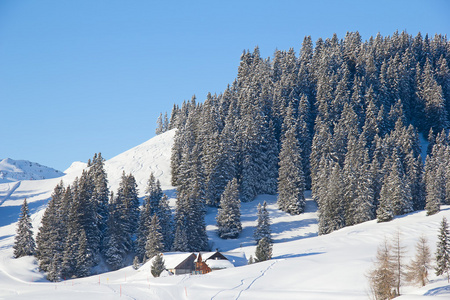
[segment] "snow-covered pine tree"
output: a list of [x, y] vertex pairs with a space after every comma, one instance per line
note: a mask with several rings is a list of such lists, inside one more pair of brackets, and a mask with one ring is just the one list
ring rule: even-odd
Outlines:
[[221, 197], [220, 206], [216, 219], [217, 220], [218, 232], [220, 238], [226, 239], [233, 238], [237, 238], [242, 230], [242, 227], [240, 219], [240, 205], [238, 185], [236, 178], [233, 178], [227, 185]]
[[265, 200], [263, 204], [263, 206], [259, 203], [257, 207], [257, 224], [256, 228], [254, 232], [254, 237], [257, 243], [263, 238], [267, 238], [267, 240], [270, 244], [272, 242], [270, 224], [270, 218], [269, 213], [267, 210], [267, 204]]
[[143, 206], [142, 207], [140, 211], [139, 223], [138, 226], [138, 231], [135, 250], [138, 258], [141, 260], [145, 259], [144, 258], [145, 252], [145, 246], [148, 236], [151, 218], [150, 211], [150, 205], [144, 200]]
[[413, 205], [412, 201], [411, 188], [406, 179], [404, 172], [404, 168], [398, 153], [395, 148], [392, 160], [393, 160], [389, 176], [389, 185], [391, 189], [391, 193], [393, 209], [394, 215], [402, 215], [413, 211]]
[[165, 112], [163, 122], [163, 132], [165, 132], [169, 130], [170, 124], [169, 126], [169, 121], [167, 112]]
[[175, 221], [176, 227], [173, 248], [177, 251], [205, 251], [209, 249], [208, 238], [206, 232], [205, 215], [206, 215], [204, 182], [202, 178], [203, 175], [200, 161], [198, 145], [194, 145], [191, 152], [185, 152], [183, 171], [183, 177], [190, 180], [184, 180], [182, 185], [177, 187], [177, 195]]
[[305, 181], [305, 189], [311, 189], [311, 174], [310, 159], [312, 139], [312, 117], [310, 104], [308, 99], [306, 95], [302, 95], [299, 103], [298, 112], [297, 122], [298, 128], [298, 138], [301, 156], [301, 162], [303, 170]]
[[319, 235], [331, 233], [332, 231], [337, 230], [345, 226], [345, 207], [343, 203], [344, 183], [342, 176], [342, 170], [337, 162], [333, 162], [324, 158], [321, 161], [321, 165], [320, 169], [322, 170], [323, 178], [323, 188], [319, 189], [320, 196], [318, 204], [319, 204]]
[[101, 246], [107, 230], [108, 211], [109, 194], [108, 181], [106, 172], [104, 168], [104, 161], [105, 161], [100, 152], [98, 154], [94, 154], [90, 171], [92, 175], [94, 183], [94, 190], [92, 196], [92, 200], [95, 205], [97, 212], [97, 227], [100, 232], [100, 237], [99, 242], [100, 248], [100, 252], [102, 252]]
[[446, 273], [447, 275], [448, 282], [450, 282], [450, 233], [446, 217], [443, 217], [441, 223], [435, 256], [436, 265], [435, 269], [437, 277]]
[[420, 284], [420, 286], [425, 286], [428, 282], [428, 272], [431, 268], [431, 252], [429, 247], [427, 238], [425, 236], [421, 236], [418, 241], [416, 245], [416, 251], [415, 256], [406, 267], [407, 268], [406, 277], [405, 276], [406, 281], [412, 283], [416, 284]]
[[89, 275], [90, 273], [89, 267], [90, 265], [90, 254], [88, 251], [88, 247], [87, 243], [88, 243], [85, 231], [82, 228], [79, 236], [78, 239], [78, 250], [76, 254], [76, 260], [75, 273], [76, 277], [85, 277]]
[[108, 219], [107, 230], [105, 238], [103, 241], [104, 245], [103, 245], [105, 261], [111, 270], [116, 270], [124, 266], [124, 259], [126, 251], [123, 245], [123, 240], [125, 237], [121, 231], [121, 227], [119, 223], [119, 219], [118, 214], [120, 213], [116, 208], [116, 198], [111, 191]]
[[95, 186], [93, 174], [85, 171], [84, 170], [79, 180], [77, 189], [73, 191], [73, 202], [78, 204], [72, 206], [71, 209], [75, 209], [77, 221], [81, 227], [76, 230], [84, 230], [87, 239], [86, 246], [87, 256], [86, 261], [88, 265], [86, 267], [89, 269], [98, 263], [100, 259], [100, 252], [101, 232], [98, 224], [97, 201], [93, 196], [94, 194]]
[[[50, 200], [42, 218], [41, 225], [38, 230], [38, 233], [36, 239], [36, 257], [39, 263], [39, 269], [45, 272], [49, 272], [51, 265], [55, 263], [59, 265], [61, 262], [64, 242], [66, 235], [66, 226], [62, 222], [67, 215], [61, 213], [63, 202], [63, 197], [67, 197], [67, 200], [71, 200], [71, 195], [70, 188], [66, 191], [61, 181], [54, 189]], [[55, 279], [59, 275], [55, 274]], [[55, 266], [52, 270], [56, 270]]]
[[255, 255], [255, 262], [260, 262], [264, 261], [269, 260], [272, 258], [272, 250], [273, 246], [271, 241], [266, 237], [263, 237], [262, 239], [258, 241], [258, 244], [256, 248]]
[[163, 251], [166, 252], [171, 250], [172, 248], [174, 236], [174, 223], [171, 210], [169, 206], [168, 198], [166, 194], [164, 194], [159, 202], [159, 206], [155, 214], [158, 217], [161, 228], [161, 232], [163, 236], [163, 244], [164, 246]]
[[32, 226], [28, 204], [25, 198], [21, 207], [21, 211], [17, 225], [16, 234], [13, 247], [14, 251], [14, 257], [17, 258], [25, 256], [30, 256], [35, 254], [35, 250], [36, 246], [32, 230]]
[[391, 221], [394, 217], [393, 207], [391, 197], [391, 193], [389, 185], [389, 177], [387, 173], [384, 178], [380, 193], [379, 203], [378, 207], [376, 211], [377, 217], [377, 222], [384, 222]]
[[64, 249], [62, 258], [61, 269], [61, 277], [66, 279], [67, 278], [77, 278], [77, 260], [80, 246], [79, 244], [80, 240], [79, 238], [83, 229], [80, 223], [80, 216], [83, 210], [81, 201], [76, 201], [79, 194], [79, 181], [77, 177], [72, 184], [72, 201], [69, 207], [69, 213], [67, 219], [67, 235], [64, 240]]
[[164, 132], [163, 116], [161, 112], [156, 122], [157, 124], [157, 126], [155, 130], [155, 134], [158, 135]]
[[445, 109], [445, 101], [442, 88], [436, 81], [434, 77], [434, 72], [432, 64], [428, 58], [427, 58], [418, 87], [417, 95], [423, 106], [426, 120], [423, 129], [433, 128], [434, 132], [439, 132], [443, 129], [448, 128], [448, 113]]
[[120, 229], [119, 230], [123, 236], [123, 245], [121, 245], [127, 253], [134, 250], [134, 242], [137, 232], [139, 217], [139, 203], [137, 185], [134, 177], [132, 174], [126, 175], [124, 171], [115, 200], [115, 208], [117, 211], [116, 220]]
[[140, 212], [138, 230], [137, 238], [136, 243], [136, 252], [141, 260], [144, 258], [145, 251], [145, 247], [149, 233], [149, 229], [151, 221], [152, 216], [156, 214], [159, 215], [158, 211], [160, 202], [163, 194], [161, 189], [159, 180], [156, 180], [152, 172], [149, 179], [147, 183], [146, 192], [146, 197], [145, 195], [143, 206]]
[[442, 135], [446, 134], [441, 132], [436, 140], [436, 143], [433, 147], [431, 155], [427, 156], [425, 166], [425, 177], [426, 199], [425, 209], [427, 210], [427, 215], [431, 215], [440, 211], [440, 204], [445, 203], [446, 195], [446, 164], [448, 163], [448, 159], [446, 156], [446, 150], [447, 146], [445, 141], [443, 139]]
[[279, 209], [292, 215], [296, 215], [302, 213], [305, 207], [304, 188], [305, 190], [305, 181], [301, 159], [301, 151], [299, 145], [297, 134], [298, 130], [297, 122], [293, 119], [293, 109], [289, 105], [283, 125], [286, 130], [283, 138], [281, 150], [279, 154], [278, 190], [278, 197], [277, 202]]
[[351, 225], [360, 223], [373, 219], [373, 206], [374, 198], [369, 169], [370, 167], [369, 162], [368, 151], [364, 146], [366, 143], [362, 134], [358, 140], [351, 135], [348, 140], [347, 151], [345, 156], [343, 172], [344, 184], [345, 218], [345, 225]]
[[165, 270], [165, 263], [163, 257], [164, 256], [160, 253], [161, 254], [157, 254], [153, 261], [151, 268], [151, 272], [154, 277], [159, 277], [161, 273]]
[[152, 258], [163, 250], [164, 246], [163, 241], [163, 236], [161, 232], [161, 227], [159, 224], [159, 220], [157, 216], [153, 214], [153, 216], [150, 223], [149, 231], [145, 247], [145, 260], [151, 259]]

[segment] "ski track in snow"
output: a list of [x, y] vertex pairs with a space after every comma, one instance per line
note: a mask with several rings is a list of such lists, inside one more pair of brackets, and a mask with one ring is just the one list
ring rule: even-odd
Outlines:
[[[19, 182], [10, 183], [6, 184], [8, 185], [8, 191], [7, 191], [5, 196], [1, 199], [0, 200], [0, 206], [7, 200], [11, 197], [11, 196], [19, 187], [21, 183], [21, 181], [17, 181]], [[11, 186], [12, 183], [12, 188]]]
[[244, 278], [240, 280], [240, 284], [232, 288], [228, 289], [223, 289], [219, 291], [213, 296], [212, 295], [211, 300], [217, 299], [221, 299], [219, 298], [215, 298], [217, 297], [222, 293], [228, 291], [232, 291], [244, 285], [245, 281], [253, 278], [253, 279], [250, 283], [245, 289], [241, 289], [238, 294], [236, 298], [236, 300], [238, 300], [243, 292], [249, 290], [254, 283], [260, 278], [265, 275], [265, 273], [275, 265], [278, 261], [279, 260], [277, 260], [273, 262], [265, 269], [260, 271], [261, 274], [256, 277], [251, 276], [251, 277]]
[[272, 263], [264, 270], [262, 270], [260, 275], [253, 279], [249, 285], [244, 289], [240, 291], [236, 299], [237, 300], [238, 300], [243, 292], [249, 290], [254, 283], [259, 279], [266, 274], [266, 272], [274, 266], [278, 261], [277, 260]]

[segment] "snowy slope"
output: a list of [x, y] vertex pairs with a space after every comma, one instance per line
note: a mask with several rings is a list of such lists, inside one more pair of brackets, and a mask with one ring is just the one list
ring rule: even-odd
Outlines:
[[[156, 178], [160, 180], [163, 188], [169, 196], [173, 196], [174, 192], [170, 182], [170, 161], [171, 149], [173, 142], [173, 138], [175, 131], [172, 130], [157, 136], [144, 143], [133, 148], [105, 162], [105, 168], [108, 175], [109, 184], [111, 191], [116, 191], [119, 185], [123, 170], [134, 175], [138, 184], [140, 196], [144, 196], [147, 181], [152, 171]], [[32, 212], [36, 212], [44, 208], [49, 199], [54, 188], [62, 180], [66, 186], [71, 184], [75, 178], [81, 175], [83, 169], [87, 168], [87, 164], [82, 162], [74, 162], [64, 173], [60, 172], [60, 176], [55, 176], [51, 177], [52, 172], [36, 172], [44, 174], [51, 179], [37, 180], [27, 180], [0, 182], [0, 226], [9, 224], [16, 221], [22, 202], [26, 198], [29, 203]], [[5, 170], [20, 170], [19, 165], [24, 170], [30, 170], [24, 167], [28, 162], [14, 164], [13, 160], [4, 160]], [[33, 164], [36, 170], [42, 170], [37, 168], [38, 164]]]
[[38, 180], [61, 177], [65, 174], [62, 172], [49, 167], [43, 166], [37, 163], [27, 161], [23, 160], [15, 160], [7, 158], [0, 161], [0, 183], [21, 181], [22, 180]]
[[[191, 276], [186, 275], [152, 278], [149, 267], [145, 265], [136, 271], [129, 267], [114, 272], [57, 283], [46, 282], [43, 274], [38, 272], [36, 262], [31, 258], [12, 259], [12, 249], [17, 211], [15, 217], [0, 225], [0, 299], [106, 299], [368, 299], [368, 287], [365, 275], [371, 267], [378, 246], [385, 238], [390, 238], [396, 230], [401, 230], [404, 244], [408, 247], [407, 260], [414, 254], [414, 245], [421, 234], [428, 236], [431, 249], [434, 254], [439, 223], [444, 215], [450, 220], [450, 206], [444, 206], [439, 214], [427, 217], [424, 211], [398, 217], [391, 222], [380, 224], [373, 221], [345, 228], [324, 236], [317, 236], [317, 207], [308, 193], [306, 212], [298, 216], [290, 216], [276, 209], [276, 196], [260, 195], [253, 202], [241, 204], [243, 232], [238, 240], [222, 240], [217, 237], [215, 223], [216, 209], [210, 208], [206, 217], [208, 235], [213, 247], [229, 253], [245, 253], [246, 257], [254, 255], [255, 245], [252, 236], [256, 223], [256, 207], [259, 202], [267, 201], [272, 223], [274, 246], [273, 257], [271, 261], [214, 272], [206, 275]], [[134, 174], [142, 195], [149, 175], [153, 171], [167, 193], [173, 192], [170, 182], [170, 172], [169, 161], [174, 131], [169, 131], [105, 162], [111, 189], [116, 190], [123, 171]], [[83, 163], [74, 163], [62, 178], [21, 182], [0, 206], [0, 221], [13, 209], [17, 209], [25, 196], [32, 201], [33, 208], [33, 227], [38, 227], [46, 203], [54, 186], [62, 179], [67, 185], [87, 166]], [[428, 297], [450, 299], [450, 286], [443, 277], [436, 278], [431, 270], [432, 283], [423, 288], [404, 286], [402, 299], [414, 299]], [[0, 184], [0, 189], [6, 189], [6, 184]]]

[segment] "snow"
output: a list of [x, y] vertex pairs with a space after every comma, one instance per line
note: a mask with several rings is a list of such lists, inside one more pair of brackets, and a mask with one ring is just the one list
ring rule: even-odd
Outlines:
[[[391, 238], [396, 231], [400, 229], [403, 244], [408, 248], [406, 262], [413, 257], [417, 240], [422, 234], [428, 237], [431, 251], [435, 251], [439, 225], [443, 216], [450, 220], [450, 206], [442, 206], [442, 212], [428, 217], [424, 210], [397, 217], [393, 221], [379, 224], [373, 221], [345, 228], [323, 236], [317, 236], [317, 207], [307, 192], [306, 213], [296, 216], [291, 216], [278, 210], [276, 206], [276, 196], [260, 195], [253, 202], [243, 203], [241, 208], [243, 232], [238, 239], [223, 240], [218, 238], [215, 220], [217, 209], [209, 208], [206, 216], [207, 232], [213, 249], [219, 249], [236, 267], [212, 272], [205, 275], [182, 275], [153, 278], [150, 272], [150, 263], [145, 264], [137, 270], [127, 267], [117, 271], [56, 283], [46, 282], [44, 274], [39, 272], [36, 261], [31, 257], [14, 259], [12, 246], [21, 203], [25, 197], [29, 201], [34, 229], [38, 227], [46, 204], [55, 185], [62, 179], [67, 186], [87, 165], [77, 162], [67, 169], [62, 177], [39, 180], [21, 180], [0, 183], [0, 299], [93, 299], [308, 299], [368, 299], [368, 289], [366, 275], [372, 266], [378, 245], [386, 238]], [[164, 190], [173, 198], [174, 190], [170, 183], [170, 151], [173, 141], [174, 131], [169, 131], [109, 160], [105, 164], [111, 189], [115, 191], [123, 171], [135, 175], [142, 196], [151, 171], [155, 172], [156, 178], [160, 180]], [[252, 236], [256, 224], [257, 204], [267, 200], [274, 242], [272, 260], [245, 266], [245, 261], [254, 253], [256, 246]], [[436, 277], [431, 269], [430, 274], [431, 281], [426, 287], [403, 286], [401, 299], [419, 299], [433, 297], [440, 299], [450, 299], [450, 287], [444, 276]], [[170, 264], [170, 254], [166, 253], [164, 259]]]
[[[170, 252], [168, 253], [164, 253], [163, 256], [164, 262], [167, 270], [168, 269], [174, 269], [181, 263], [189, 257], [193, 253], [175, 252]], [[143, 268], [146, 269], [150, 269], [154, 258], [152, 258], [152, 259], [145, 263]]]
[[49, 167], [43, 166], [37, 163], [27, 161], [23, 160], [15, 160], [7, 158], [0, 161], [0, 183], [14, 182], [22, 180], [37, 180], [60, 177], [64, 175], [62, 172]]

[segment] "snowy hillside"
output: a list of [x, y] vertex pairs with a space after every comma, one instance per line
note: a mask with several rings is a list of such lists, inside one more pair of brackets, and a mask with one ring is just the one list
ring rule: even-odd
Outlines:
[[[237, 240], [222, 240], [217, 237], [215, 221], [217, 209], [209, 208], [206, 218], [208, 235], [213, 247], [221, 251], [245, 253], [247, 258], [254, 253], [256, 246], [252, 237], [256, 222], [256, 205], [267, 200], [274, 240], [273, 259], [269, 261], [210, 273], [206, 275], [184, 275], [155, 278], [151, 277], [149, 265], [145, 265], [136, 271], [129, 267], [114, 272], [56, 283], [47, 282], [44, 275], [38, 271], [36, 261], [31, 257], [12, 259], [15, 224], [23, 198], [29, 199], [35, 231], [38, 226], [46, 204], [55, 185], [62, 179], [68, 185], [87, 165], [83, 163], [74, 163], [63, 177], [43, 180], [25, 180], [18, 183], [0, 183], [0, 299], [107, 299], [368, 299], [368, 288], [365, 276], [372, 265], [378, 245], [386, 238], [390, 238], [397, 230], [401, 230], [403, 243], [407, 247], [406, 262], [414, 253], [415, 243], [422, 234], [428, 237], [431, 249], [434, 254], [439, 224], [443, 215], [450, 219], [450, 206], [443, 206], [441, 212], [428, 218], [423, 210], [399, 217], [390, 222], [379, 224], [374, 221], [348, 227], [323, 236], [317, 236], [317, 206], [307, 193], [306, 212], [295, 217], [278, 210], [275, 196], [260, 195], [253, 202], [243, 203], [241, 208], [243, 232]], [[174, 193], [170, 183], [170, 153], [174, 132], [169, 131], [107, 161], [105, 167], [112, 190], [116, 190], [122, 172], [132, 173], [136, 178], [142, 196], [149, 174], [153, 171], [167, 193]], [[405, 295], [397, 299], [415, 299], [434, 295], [441, 299], [450, 299], [450, 286], [443, 277], [436, 278], [430, 271], [431, 283], [423, 288], [405, 286], [402, 291]]]
[[[169, 196], [173, 196], [173, 189], [170, 183], [170, 161], [171, 149], [173, 142], [174, 130], [173, 130], [157, 136], [105, 162], [105, 168], [108, 175], [110, 190], [115, 191], [117, 190], [123, 172], [134, 174], [141, 197], [144, 195], [147, 181], [152, 171], [155, 175], [156, 179], [160, 179], [163, 188]], [[82, 170], [86, 168], [88, 164], [81, 162], [75, 162], [63, 173], [59, 172], [60, 175], [51, 177], [52, 172], [36, 172], [44, 174], [51, 179], [37, 180], [30, 180], [25, 178], [20, 181], [10, 181], [4, 182], [0, 181], [0, 217], [0, 226], [9, 224], [17, 220], [20, 208], [24, 198], [26, 198], [30, 207], [32, 213], [43, 209], [48, 201], [55, 186], [62, 180], [66, 186], [71, 184], [75, 178], [81, 175]], [[31, 170], [24, 167], [28, 162], [14, 164], [12, 160], [4, 160], [4, 170], [17, 170]], [[32, 170], [41, 170], [37, 167]], [[32, 166], [39, 166], [41, 165], [35, 164]]]
[[15, 160], [7, 158], [0, 161], [0, 183], [21, 181], [22, 180], [38, 180], [61, 177], [65, 174], [62, 172], [49, 167], [43, 166], [37, 163], [27, 161], [23, 160]]

